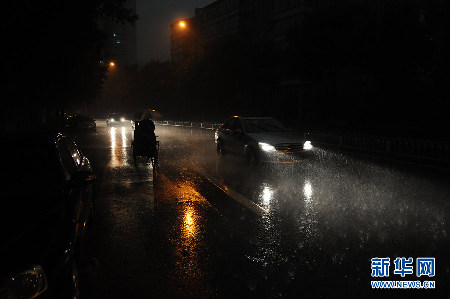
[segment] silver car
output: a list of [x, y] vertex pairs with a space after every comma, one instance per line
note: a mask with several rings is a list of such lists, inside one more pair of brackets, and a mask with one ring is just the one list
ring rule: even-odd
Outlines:
[[264, 162], [297, 162], [306, 158], [313, 148], [311, 142], [287, 129], [283, 124], [273, 117], [246, 117], [234, 116], [225, 121], [215, 132], [215, 140], [217, 147], [217, 151], [219, 155], [231, 154], [244, 156], [251, 167]]

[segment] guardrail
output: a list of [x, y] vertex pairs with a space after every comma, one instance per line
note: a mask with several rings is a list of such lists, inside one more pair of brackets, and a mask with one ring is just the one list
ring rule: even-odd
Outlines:
[[157, 124], [164, 125], [168, 125], [180, 127], [195, 127], [204, 129], [213, 130], [217, 129], [221, 124], [222, 123], [204, 122], [197, 122], [177, 121], [156, 121]]
[[352, 150], [363, 151], [369, 153], [391, 157], [407, 157], [415, 159], [419, 159], [423, 161], [450, 163], [450, 143], [443, 141], [419, 139], [400, 137], [388, 137], [382, 136], [347, 133], [340, 133], [315, 130], [302, 130], [300, 133], [315, 143], [334, 146], [344, 150]]
[[[406, 158], [417, 161], [421, 164], [432, 164], [442, 166], [442, 168], [450, 168], [450, 142], [443, 141], [419, 139], [400, 137], [392, 137], [351, 133], [335, 132], [312, 129], [304, 129], [297, 132], [315, 144], [336, 148], [344, 151], [363, 152], [368, 155], [388, 157], [393, 159]], [[203, 129], [214, 130], [222, 124], [211, 122], [168, 121], [158, 121], [157, 123], [161, 125], [168, 125], [182, 127], [194, 127]]]

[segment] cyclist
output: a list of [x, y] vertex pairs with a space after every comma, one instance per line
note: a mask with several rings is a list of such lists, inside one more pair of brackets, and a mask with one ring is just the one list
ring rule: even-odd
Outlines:
[[155, 125], [151, 118], [151, 114], [146, 110], [141, 116], [141, 120], [136, 123], [134, 134], [134, 139], [137, 144], [136, 145], [140, 150], [140, 152], [144, 152], [149, 153], [149, 156], [154, 156], [156, 147]]

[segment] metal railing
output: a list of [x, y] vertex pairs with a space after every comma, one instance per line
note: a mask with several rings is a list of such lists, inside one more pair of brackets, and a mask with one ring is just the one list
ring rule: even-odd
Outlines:
[[316, 143], [335, 146], [343, 149], [358, 150], [391, 156], [401, 156], [438, 161], [450, 162], [450, 143], [444, 141], [420, 139], [401, 137], [391, 137], [361, 134], [329, 132], [316, 130], [302, 130], [300, 133], [312, 141]]
[[203, 129], [214, 130], [218, 128], [221, 124], [222, 123], [206, 122], [199, 122], [179, 121], [158, 121], [155, 123], [162, 125], [168, 125], [180, 127], [194, 127]]
[[[369, 155], [384, 156], [393, 158], [404, 157], [419, 159], [422, 161], [439, 162], [443, 162], [443, 164], [450, 165], [450, 142], [434, 140], [430, 140], [400, 137], [392, 137], [353, 133], [336, 132], [313, 129], [305, 129], [296, 131], [315, 144], [326, 146], [331, 146], [343, 150], [364, 152]], [[195, 127], [200, 129], [215, 130], [222, 124], [215, 122], [173, 121], [158, 121], [157, 123], [161, 125], [166, 125], [191, 128]]]

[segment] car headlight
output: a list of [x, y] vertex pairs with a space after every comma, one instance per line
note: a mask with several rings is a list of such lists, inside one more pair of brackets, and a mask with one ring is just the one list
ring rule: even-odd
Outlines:
[[122, 117], [121, 119], [120, 117], [120, 121], [123, 122], [125, 121], [125, 118]]
[[311, 150], [313, 147], [310, 141], [306, 141], [303, 146], [303, 150]]
[[4, 295], [4, 298], [34, 298], [46, 291], [48, 286], [47, 283], [47, 279], [43, 269], [41, 266], [35, 266], [28, 270], [10, 277], [8, 281], [1, 287], [0, 296], [2, 299]]
[[271, 152], [276, 151], [275, 147], [269, 144], [260, 142], [258, 144], [261, 149], [266, 152]]
[[116, 121], [112, 118], [109, 120], [112, 122]]

